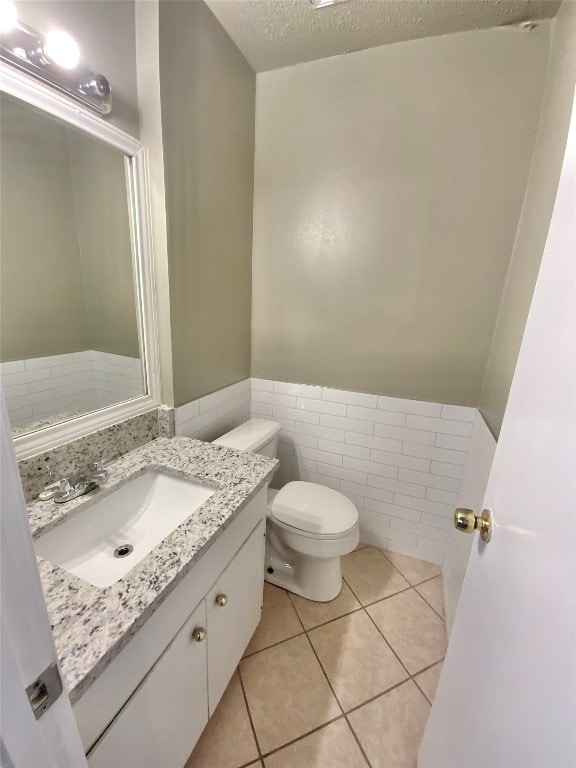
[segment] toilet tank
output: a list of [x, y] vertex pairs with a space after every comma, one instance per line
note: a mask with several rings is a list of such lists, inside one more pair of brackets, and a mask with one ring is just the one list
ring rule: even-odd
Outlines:
[[278, 437], [281, 427], [277, 422], [260, 419], [251, 419], [215, 440], [212, 444], [221, 445], [238, 450], [260, 454], [276, 458]]

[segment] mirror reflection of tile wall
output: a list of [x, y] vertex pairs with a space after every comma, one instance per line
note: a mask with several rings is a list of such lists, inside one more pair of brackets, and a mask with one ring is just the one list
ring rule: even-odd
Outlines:
[[143, 368], [141, 361], [124, 156], [118, 151], [2, 93], [0, 116], [0, 147], [2, 171], [0, 190], [2, 221], [0, 236], [0, 374], [14, 434], [21, 434], [145, 394]]
[[0, 363], [0, 372], [6, 398], [8, 413], [15, 436], [84, 414], [144, 394], [140, 359], [91, 350], [81, 352]]

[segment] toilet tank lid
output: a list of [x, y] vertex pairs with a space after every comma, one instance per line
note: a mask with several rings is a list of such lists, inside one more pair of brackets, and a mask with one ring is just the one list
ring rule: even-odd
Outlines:
[[217, 439], [213, 441], [213, 444], [220, 445], [238, 450], [250, 452], [262, 447], [274, 437], [281, 430], [281, 425], [276, 422], [262, 419], [251, 419]]
[[358, 522], [358, 512], [354, 503], [340, 492], [318, 484], [299, 481], [293, 481], [285, 485], [273, 499], [269, 507], [272, 517], [280, 522], [306, 532], [326, 535], [342, 533], [352, 528]]

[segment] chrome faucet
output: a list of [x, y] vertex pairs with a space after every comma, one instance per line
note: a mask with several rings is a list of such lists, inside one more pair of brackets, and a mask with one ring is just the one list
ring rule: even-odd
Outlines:
[[76, 483], [72, 484], [68, 478], [60, 480], [58, 490], [53, 499], [55, 503], [65, 503], [86, 494], [104, 484], [108, 478], [108, 472], [98, 463], [94, 463], [91, 467], [89, 472], [81, 474]]

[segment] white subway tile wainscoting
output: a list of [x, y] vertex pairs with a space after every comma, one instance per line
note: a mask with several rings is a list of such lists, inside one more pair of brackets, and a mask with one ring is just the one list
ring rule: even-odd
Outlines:
[[207, 441], [211, 441], [249, 419], [250, 415], [251, 380], [246, 379], [242, 381], [190, 402], [175, 409], [175, 430], [176, 436], [184, 436]]
[[469, 446], [476, 409], [338, 390], [323, 387], [252, 378], [224, 388], [175, 409], [175, 435], [211, 441], [252, 417], [269, 419], [281, 424], [278, 453], [280, 467], [271, 483], [275, 488], [294, 480], [314, 482], [341, 491], [355, 503], [361, 516], [361, 542], [438, 564], [442, 563]]
[[303, 480], [322, 484], [340, 491], [349, 497], [358, 507], [361, 523], [361, 542], [440, 564], [445, 550], [469, 446], [476, 409], [472, 408], [412, 400], [252, 378], [250, 417], [271, 419], [281, 424], [278, 455], [281, 465], [272, 483], [277, 488], [292, 480]]
[[71, 413], [90, 411], [144, 394], [141, 360], [135, 358], [93, 350], [0, 363], [0, 373], [10, 421], [13, 427], [21, 427], [67, 412]]

